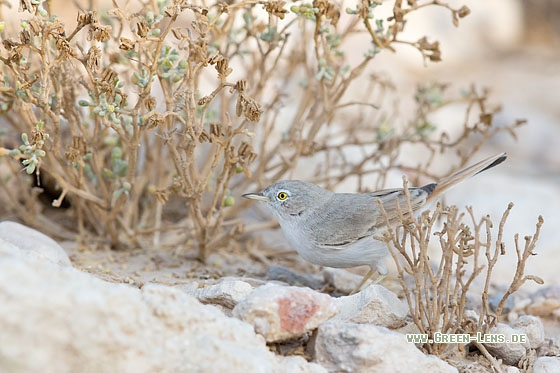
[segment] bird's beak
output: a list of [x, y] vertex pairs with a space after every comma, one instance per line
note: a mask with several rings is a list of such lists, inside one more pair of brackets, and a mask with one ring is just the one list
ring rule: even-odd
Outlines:
[[261, 201], [270, 202], [270, 199], [260, 193], [250, 193], [242, 195], [242, 197], [255, 200]]

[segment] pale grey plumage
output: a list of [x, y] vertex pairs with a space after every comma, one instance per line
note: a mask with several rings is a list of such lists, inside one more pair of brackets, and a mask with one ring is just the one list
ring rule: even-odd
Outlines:
[[[388, 213], [392, 215], [396, 213], [396, 198], [403, 207], [406, 199], [401, 189], [391, 189], [362, 194], [334, 193], [316, 185], [298, 180], [285, 180], [273, 184], [258, 193], [271, 207], [286, 237], [291, 244], [305, 260], [317, 264], [331, 267], [346, 268], [362, 265], [368, 265], [373, 268], [377, 268], [380, 273], [386, 273], [385, 267], [380, 260], [387, 255], [385, 243], [373, 240], [371, 236], [381, 234], [385, 224], [376, 200], [380, 200]], [[410, 188], [412, 206], [421, 206], [432, 191], [434, 184], [421, 188]], [[278, 198], [280, 192], [288, 193], [288, 197], [283, 201]], [[244, 197], [255, 198], [250, 194]]]
[[[298, 180], [285, 180], [272, 184], [258, 193], [245, 194], [243, 197], [264, 201], [271, 207], [286, 237], [291, 244], [305, 260], [317, 264], [330, 267], [347, 268], [362, 265], [367, 265], [383, 274], [387, 271], [381, 260], [388, 254], [385, 243], [373, 239], [372, 236], [380, 236], [386, 227], [384, 218], [378, 204], [380, 200], [392, 223], [397, 217], [397, 199], [400, 206], [406, 206], [406, 199], [402, 189], [387, 189], [369, 193], [334, 193], [311, 183]], [[409, 188], [412, 210], [417, 211], [428, 201], [433, 199], [453, 186], [467, 178], [499, 164], [507, 158], [504, 152], [464, 169], [441, 181], [418, 188]]]

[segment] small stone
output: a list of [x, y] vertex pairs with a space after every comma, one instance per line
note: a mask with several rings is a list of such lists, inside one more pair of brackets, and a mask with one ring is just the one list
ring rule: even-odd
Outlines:
[[553, 373], [560, 372], [560, 358], [551, 356], [543, 356], [536, 359], [533, 366], [533, 373]]
[[394, 330], [397, 331], [402, 334], [421, 334], [421, 332], [418, 327], [414, 322], [411, 322], [406, 324], [402, 327]]
[[266, 277], [268, 281], [278, 281], [283, 282], [289, 285], [296, 286], [301, 286], [308, 287], [312, 289], [317, 290], [321, 289], [324, 285], [323, 281], [312, 276], [307, 274], [299, 274], [283, 266], [275, 265], [271, 265], [268, 269]]
[[467, 320], [468, 320], [474, 323], [477, 323], [480, 317], [478, 313], [475, 311], [470, 309], [466, 309], [464, 312], [464, 319]]
[[560, 310], [560, 286], [555, 285], [551, 286], [548, 286], [537, 291], [531, 296], [531, 303], [527, 305], [526, 310], [527, 313], [533, 315], [542, 317], [546, 317], [556, 315]]
[[556, 338], [550, 338], [552, 339], [547, 339], [546, 343], [542, 344], [537, 350], [537, 356], [556, 356], [560, 357], [560, 341]]
[[537, 349], [544, 343], [545, 337], [544, 327], [540, 318], [533, 316], [525, 315], [520, 317], [511, 323], [510, 324], [511, 327], [526, 335], [529, 344], [529, 348], [533, 349]]
[[219, 282], [226, 281], [242, 281], [250, 285], [253, 289], [257, 287], [265, 285], [267, 281], [260, 279], [253, 278], [249, 277], [229, 276], [227, 276], [220, 279], [219, 278]]
[[[6, 252], [27, 257], [46, 260], [64, 266], [71, 266], [70, 260], [64, 249], [54, 240], [42, 233], [38, 231], [18, 223], [9, 221], [0, 222], [0, 252]], [[19, 248], [19, 252], [14, 251], [15, 248]]]
[[406, 323], [405, 319], [408, 314], [408, 306], [403, 302], [393, 293], [381, 285], [372, 285], [358, 293], [351, 296], [345, 296], [335, 299], [339, 309], [339, 311], [333, 320], [338, 320], [359, 323], [369, 323], [394, 329], [401, 327]]
[[555, 315], [560, 309], [560, 300], [556, 299], [552, 299], [538, 298], [526, 308], [528, 314], [543, 317], [547, 317]]
[[217, 284], [198, 289], [193, 294], [201, 303], [210, 304], [216, 304], [232, 309], [238, 304], [240, 300], [252, 291], [253, 291], [253, 287], [249, 284], [245, 282], [237, 280], [232, 280], [228, 281], [222, 281], [217, 283]]
[[457, 369], [447, 363], [432, 355], [425, 355], [411, 343], [407, 342], [403, 334], [376, 325], [351, 323], [339, 321], [330, 321], [320, 325], [314, 343], [315, 360], [330, 372], [457, 372]]
[[[495, 312], [497, 309], [504, 295], [504, 293], [498, 293], [491, 295], [488, 299], [489, 305], [491, 310]], [[502, 312], [503, 316], [507, 314], [513, 310], [515, 306], [515, 300], [513, 295], [509, 296], [504, 305]]]
[[268, 342], [276, 342], [301, 336], [307, 332], [315, 329], [318, 325], [334, 316], [337, 310], [336, 302], [329, 295], [316, 292], [307, 288], [267, 284], [256, 289], [241, 300], [233, 310], [234, 316], [252, 325], [257, 333], [263, 335]]
[[[502, 360], [506, 365], [516, 365], [521, 358], [525, 357], [529, 343], [508, 342], [491, 342], [489, 343], [484, 343], [484, 345], [490, 354]], [[511, 341], [513, 335], [519, 335], [520, 331], [512, 328], [508, 325], [501, 323], [492, 328], [488, 334], [503, 334], [506, 341]]]
[[[336, 289], [345, 294], [348, 294], [355, 290], [364, 277], [350, 272], [346, 270], [338, 268], [324, 268], [323, 273], [324, 281], [331, 286]], [[363, 286], [363, 288], [372, 283], [372, 280], [368, 280]]]

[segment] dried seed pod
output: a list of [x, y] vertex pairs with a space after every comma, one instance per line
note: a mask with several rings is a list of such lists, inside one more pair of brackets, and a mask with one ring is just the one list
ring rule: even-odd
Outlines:
[[211, 101], [212, 99], [212, 97], [208, 96], [204, 96], [198, 100], [197, 105], [201, 106], [205, 105]]
[[200, 143], [207, 142], [211, 142], [211, 139], [209, 135], [204, 131], [202, 131], [199, 135], [198, 139]]
[[135, 48], [135, 44], [137, 44], [132, 40], [121, 36], [120, 41], [119, 49], [127, 51], [129, 50], [133, 50]]
[[136, 24], [137, 28], [136, 32], [139, 37], [144, 38], [148, 35], [149, 29], [149, 25], [148, 25], [146, 20], [144, 19], [140, 19], [140, 21]]
[[469, 15], [471, 11], [470, 10], [467, 6], [462, 6], [457, 12], [457, 13], [460, 18], [463, 18]]
[[152, 96], [148, 96], [145, 101], [146, 108], [150, 111], [153, 111], [155, 108], [157, 104], [157, 102], [156, 98]]
[[88, 41], [95, 40], [95, 41], [104, 42], [110, 39], [110, 35], [109, 33], [111, 29], [111, 26], [105, 25], [95, 22], [90, 25], [90, 27], [88, 35]]
[[232, 70], [229, 66], [229, 59], [227, 58], [223, 58], [219, 60], [218, 60], [215, 67], [218, 72], [218, 76], [221, 81], [225, 81], [226, 77], [231, 74]]
[[245, 157], [251, 153], [253, 149], [251, 145], [248, 143], [244, 141], [240, 146], [238, 149], [238, 154], [239, 156], [244, 158]]
[[80, 11], [77, 17], [78, 27], [83, 27], [92, 23], [97, 22], [97, 16], [95, 11]]
[[97, 73], [100, 69], [102, 64], [101, 60], [102, 56], [101, 51], [98, 47], [94, 46], [92, 46], [88, 52], [86, 65], [92, 72]]
[[72, 144], [65, 153], [65, 156], [68, 161], [72, 163], [77, 162], [81, 162], [83, 157], [86, 153], [86, 145], [84, 141], [83, 137], [77, 136], [72, 137]]
[[165, 118], [166, 117], [158, 113], [153, 113], [147, 117], [146, 122], [149, 129], [152, 129], [160, 125], [164, 122]]
[[281, 19], [284, 19], [284, 17], [287, 12], [287, 11], [284, 7], [286, 3], [285, 1], [268, 1], [264, 3], [264, 10], [270, 14], [274, 15]]
[[222, 128], [222, 125], [219, 123], [211, 123], [210, 126], [210, 135], [216, 137], [223, 137], [224, 135]]

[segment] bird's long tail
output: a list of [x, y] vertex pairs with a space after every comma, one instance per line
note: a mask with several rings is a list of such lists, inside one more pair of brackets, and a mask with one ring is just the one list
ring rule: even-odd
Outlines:
[[436, 184], [435, 188], [426, 201], [428, 202], [436, 198], [441, 194], [448, 190], [452, 187], [468, 178], [478, 174], [502, 163], [507, 157], [506, 153], [500, 153], [461, 170], [448, 177], [441, 180]]

